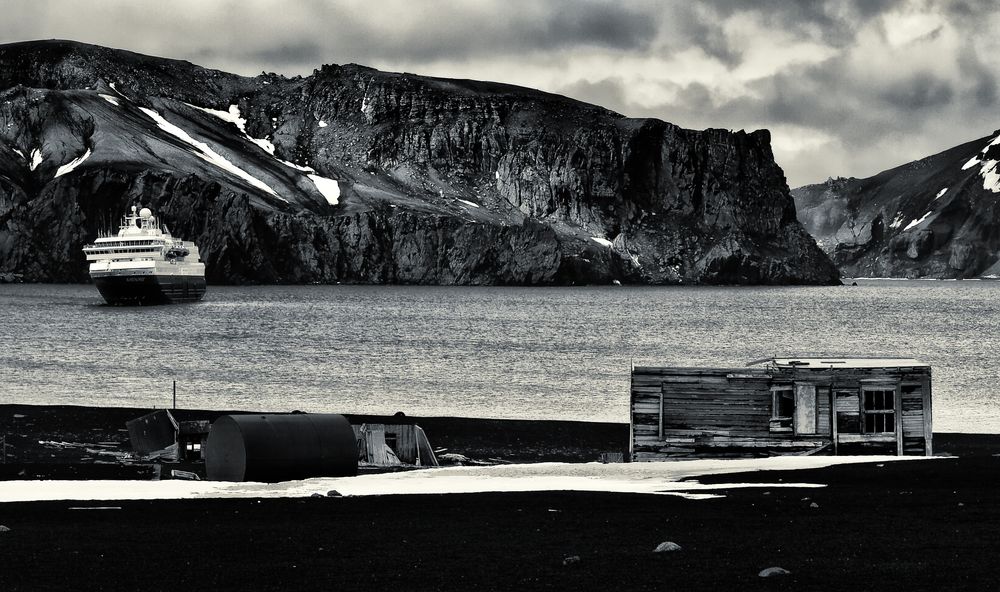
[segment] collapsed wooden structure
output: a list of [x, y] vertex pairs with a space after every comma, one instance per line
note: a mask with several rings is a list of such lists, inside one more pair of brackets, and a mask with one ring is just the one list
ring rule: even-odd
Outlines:
[[365, 423], [360, 425], [353, 425], [359, 456], [359, 461], [365, 464], [379, 466], [411, 465], [416, 466], [438, 466], [438, 460], [423, 429], [418, 425], [411, 423]]
[[932, 455], [931, 367], [914, 359], [890, 358], [822, 358], [773, 358], [741, 368], [634, 367], [631, 378], [631, 458], [636, 461], [659, 460], [674, 457], [703, 456], [882, 452], [900, 455]]
[[203, 454], [211, 425], [207, 420], [177, 421], [169, 410], [161, 409], [125, 422], [129, 433], [132, 450], [144, 460], [162, 460], [167, 462], [190, 461], [199, 461], [203, 459]]

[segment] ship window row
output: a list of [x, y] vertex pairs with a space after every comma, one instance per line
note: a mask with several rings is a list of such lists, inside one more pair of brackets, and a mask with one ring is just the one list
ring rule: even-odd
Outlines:
[[162, 245], [164, 242], [157, 240], [133, 240], [131, 241], [125, 241], [103, 242], [99, 246], [106, 247], [141, 246], [144, 245]]
[[97, 250], [91, 251], [91, 254], [97, 255], [104, 254], [113, 254], [136, 253], [148, 253], [161, 251], [159, 247], [146, 247], [144, 248], [122, 249], [117, 249]]

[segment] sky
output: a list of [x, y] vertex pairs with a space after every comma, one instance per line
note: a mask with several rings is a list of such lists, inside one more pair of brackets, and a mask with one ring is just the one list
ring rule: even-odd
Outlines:
[[864, 177], [987, 135], [1000, 126], [997, 79], [1000, 63], [1000, 8], [985, 0], [707, 0], [699, 2], [679, 0], [315, 0], [172, 0], [164, 3], [145, 0], [0, 0], [0, 43], [51, 38], [69, 39], [179, 59], [248, 76], [266, 72], [305, 76], [323, 64], [359, 63], [381, 69], [447, 77], [492, 80], [531, 87], [598, 104], [631, 117], [654, 117], [689, 128], [770, 129], [776, 159], [793, 187], [841, 176]]

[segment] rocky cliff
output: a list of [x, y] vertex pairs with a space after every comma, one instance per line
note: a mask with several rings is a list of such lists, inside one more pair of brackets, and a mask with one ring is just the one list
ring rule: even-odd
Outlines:
[[135, 202], [152, 207], [176, 235], [198, 242], [212, 282], [349, 282], [450, 284], [689, 283], [835, 283], [838, 272], [797, 221], [783, 173], [773, 160], [768, 132], [690, 131], [654, 119], [629, 119], [599, 107], [521, 87], [382, 72], [357, 65], [325, 66], [306, 77], [242, 77], [181, 62], [70, 42], [52, 41], [0, 45], [0, 272], [38, 281], [85, 281], [87, 268], [80, 249]]
[[853, 277], [968, 278], [1000, 275], [1000, 171], [997, 167], [1000, 156], [1000, 131], [988, 136], [865, 179], [839, 178], [793, 190], [799, 219], [840, 268], [844, 275]]

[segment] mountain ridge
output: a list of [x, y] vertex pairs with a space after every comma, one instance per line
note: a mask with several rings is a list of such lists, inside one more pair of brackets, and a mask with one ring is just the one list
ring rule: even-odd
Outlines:
[[997, 142], [1000, 134], [998, 129], [990, 135], [955, 146], [918, 160], [897, 166], [867, 178], [832, 178], [821, 184], [808, 185], [792, 190], [799, 219], [847, 277], [919, 277], [951, 279], [1000, 276], [1000, 189], [996, 169], [1000, 153]]
[[358, 65], [324, 65], [305, 78], [267, 74], [245, 77], [184, 62], [74, 42], [48, 41], [0, 45], [0, 270], [33, 281], [84, 281], [87, 269], [78, 247], [95, 235], [100, 221], [138, 201], [153, 207], [178, 235], [199, 243], [211, 281], [219, 283], [331, 282], [473, 284], [668, 283], [837, 283], [837, 271], [799, 225], [782, 170], [774, 163], [768, 132], [690, 131], [660, 120], [631, 118], [562, 96], [504, 84], [389, 73]]

